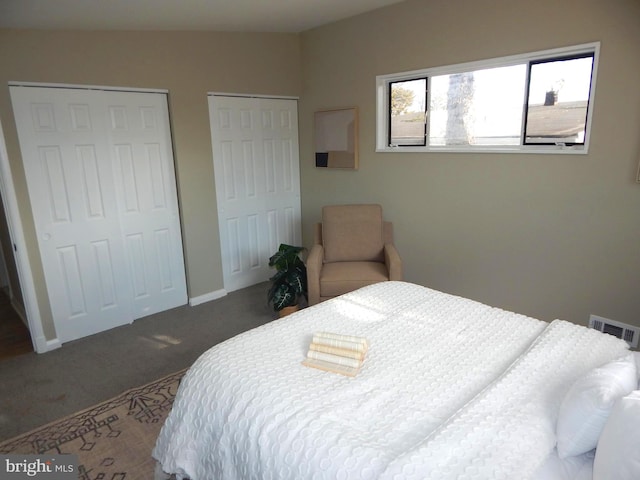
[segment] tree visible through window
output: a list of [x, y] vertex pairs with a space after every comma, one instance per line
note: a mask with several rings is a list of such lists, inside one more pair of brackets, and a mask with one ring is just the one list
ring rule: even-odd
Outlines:
[[406, 81], [394, 82], [390, 84], [390, 109], [389, 136], [397, 145], [426, 145], [426, 120], [425, 116], [426, 112], [426, 90], [427, 78], [419, 78]]
[[444, 140], [446, 145], [467, 145], [473, 142], [474, 102], [473, 103], [474, 94], [474, 72], [467, 72], [459, 74], [448, 75], [447, 110], [447, 119]]

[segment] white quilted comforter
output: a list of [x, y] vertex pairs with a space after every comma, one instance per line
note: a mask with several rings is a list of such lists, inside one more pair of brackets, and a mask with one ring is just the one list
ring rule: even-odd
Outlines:
[[[544, 322], [408, 283], [386, 281], [340, 297], [244, 333], [204, 352], [184, 377], [172, 410], [162, 430], [153, 453], [164, 471], [195, 480], [270, 479], [515, 479], [528, 479], [555, 447], [555, 425], [559, 404], [574, 379], [590, 370], [624, 354], [628, 345], [614, 337], [563, 321]], [[301, 366], [313, 333], [319, 330], [366, 337], [370, 346], [362, 371], [353, 378]]]

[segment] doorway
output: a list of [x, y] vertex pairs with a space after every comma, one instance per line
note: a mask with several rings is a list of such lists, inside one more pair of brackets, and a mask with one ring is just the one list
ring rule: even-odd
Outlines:
[[[5, 235], [0, 235], [0, 361], [4, 359], [9, 358], [26, 353], [33, 352], [33, 346], [28, 326], [24, 322], [14, 305], [14, 290], [11, 285], [11, 281], [8, 271], [8, 263], [13, 261], [13, 257], [8, 258], [4, 253], [7, 242]], [[4, 213], [4, 207], [0, 213], [0, 232], [9, 232], [8, 225]], [[0, 206], [4, 206], [0, 202]]]
[[2, 125], [0, 125], [0, 360], [35, 351], [35, 343], [32, 338], [24, 300], [24, 289], [21, 283], [21, 274], [18, 251], [18, 245], [23, 245], [15, 235], [15, 226], [20, 224], [17, 218], [16, 201], [12, 188], [11, 175], [4, 139]]
[[11, 295], [8, 289], [3, 288], [0, 292], [0, 361], [34, 351], [31, 337], [29, 329], [12, 305]]

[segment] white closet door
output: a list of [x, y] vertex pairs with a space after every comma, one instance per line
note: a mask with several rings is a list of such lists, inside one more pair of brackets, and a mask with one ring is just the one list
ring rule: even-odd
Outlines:
[[129, 285], [121, 280], [122, 271], [126, 271], [126, 259], [121, 238], [112, 169], [106, 137], [95, 133], [105, 130], [104, 116], [99, 106], [95, 106], [95, 93], [90, 91], [26, 87], [11, 87], [11, 94], [31, 203], [48, 293], [57, 334], [60, 341], [67, 341], [131, 322], [132, 318]]
[[225, 290], [231, 291], [265, 281], [276, 272], [268, 266], [268, 258], [277, 250], [280, 243], [301, 245], [301, 228], [297, 101], [292, 99], [254, 98], [215, 95], [209, 97], [215, 179]]
[[[148, 251], [148, 237], [159, 230], [152, 219], [139, 217], [146, 243], [141, 240], [138, 252], [127, 240], [126, 219], [121, 211], [127, 200], [123, 198], [122, 181], [128, 181], [115, 154], [118, 145], [129, 145], [132, 154], [129, 159], [132, 169], [145, 170], [137, 165], [149, 162], [133, 145], [153, 145], [153, 141], [144, 139], [116, 144], [113, 139], [113, 118], [122, 119], [130, 124], [136, 124], [131, 115], [117, 116], [127, 109], [137, 109], [142, 117], [150, 103], [138, 105], [138, 93], [118, 93], [117, 109], [107, 108], [110, 95], [117, 92], [64, 88], [12, 87], [11, 94], [40, 252], [49, 298], [58, 340], [65, 342], [125, 324], [140, 316], [148, 305], [140, 307], [134, 292], [140, 274], [131, 267], [141, 257], [145, 258], [144, 270], [147, 275], [157, 275], [157, 268], [153, 263], [158, 255]], [[182, 296], [173, 296], [173, 307], [187, 302], [183, 266], [175, 278], [182, 279]], [[176, 264], [182, 261], [181, 243], [177, 242], [179, 252], [174, 249], [171, 253]], [[161, 159], [171, 171], [168, 181], [173, 178], [172, 156]], [[167, 306], [162, 294], [154, 296], [156, 304]], [[151, 182], [151, 178], [139, 174], [138, 182]], [[149, 94], [159, 98], [167, 104], [163, 94]], [[176, 242], [165, 242], [175, 247]], [[170, 138], [165, 131], [166, 141]]]
[[166, 96], [161, 94], [149, 93], [104, 91], [108, 116], [109, 143], [113, 160], [115, 180], [115, 190], [118, 201], [119, 216], [132, 286], [134, 319], [169, 309], [187, 302], [186, 284], [177, 195]]

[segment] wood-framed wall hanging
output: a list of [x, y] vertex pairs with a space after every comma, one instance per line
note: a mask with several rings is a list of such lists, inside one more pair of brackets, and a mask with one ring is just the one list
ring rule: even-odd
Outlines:
[[348, 107], [344, 108], [328, 109], [315, 112], [314, 119], [315, 167], [345, 169], [350, 169], [354, 170], [358, 168], [358, 107]]

